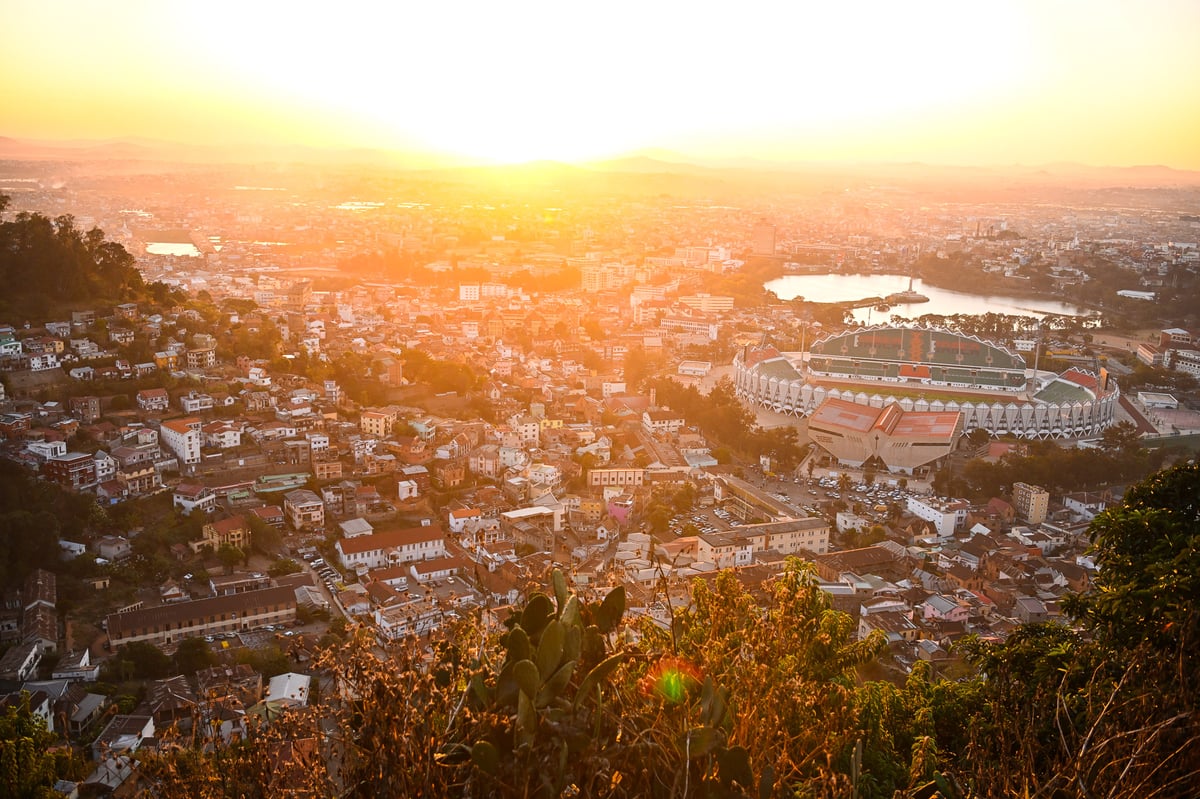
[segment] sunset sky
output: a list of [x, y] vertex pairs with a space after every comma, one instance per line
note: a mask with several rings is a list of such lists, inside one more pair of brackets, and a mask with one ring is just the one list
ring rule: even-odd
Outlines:
[[430, 150], [498, 161], [600, 158], [652, 147], [694, 156], [809, 161], [920, 161], [945, 164], [1036, 164], [1067, 160], [1096, 165], [1160, 164], [1200, 170], [1200, 4], [1197, 0], [965, 2], [654, 2], [368, 2], [303, 3], [158, 0], [5, 0], [0, 11], [0, 135], [28, 139], [144, 137], [197, 144], [284, 143]]

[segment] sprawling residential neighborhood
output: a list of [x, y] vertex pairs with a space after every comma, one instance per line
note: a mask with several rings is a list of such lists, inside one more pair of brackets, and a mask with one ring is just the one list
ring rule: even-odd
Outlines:
[[[0, 318], [0, 454], [31, 477], [88, 500], [92, 520], [60, 535], [62, 575], [40, 567], [5, 589], [0, 617], [0, 686], [14, 703], [22, 690], [52, 730], [88, 744], [95, 764], [86, 782], [113, 791], [131, 775], [130, 755], [182, 721], [229, 741], [250, 716], [304, 703], [322, 675], [308, 665], [322, 641], [365, 629], [380, 652], [429, 647], [458, 618], [502, 616], [560, 569], [581, 596], [598, 598], [623, 585], [629, 614], [667, 629], [695, 586], [728, 569], [755, 591], [801, 558], [834, 608], [850, 614], [862, 639], [881, 632], [888, 642], [885, 668], [900, 680], [920, 660], [951, 673], [962, 666], [954, 644], [968, 636], [1001, 641], [1020, 623], [1062, 620], [1061, 597], [1090, 585], [1089, 521], [1120, 500], [1128, 480], [1117, 475], [1041, 487], [1037, 472], [989, 485], [979, 475], [1061, 451], [1109, 453], [1192, 445], [1199, 428], [1197, 331], [1172, 325], [1116, 331], [1105, 314], [1145, 320], [1140, 304], [1173, 303], [1173, 287], [1196, 284], [1198, 220], [1177, 214], [977, 202], [901, 212], [862, 188], [860, 211], [687, 206], [675, 202], [461, 205], [454, 188], [403, 201], [389, 188], [318, 202], [299, 190], [244, 187], [204, 194], [216, 176], [181, 179], [181, 192], [138, 205], [135, 189], [112, 179], [81, 180], [65, 189], [38, 177], [14, 178], [13, 212], [51, 208], [107, 231], [133, 254], [144, 279], [170, 287], [164, 298]], [[779, 302], [763, 282], [819, 274], [872, 276], [933, 282], [949, 266], [978, 269], [1004, 291], [1031, 298], [1052, 291], [1098, 310], [1032, 316], [884, 315], [885, 296]], [[97, 692], [102, 668], [133, 644], [198, 668], [145, 680], [137, 699]], [[1140, 287], [1094, 298], [1099, 282]]]

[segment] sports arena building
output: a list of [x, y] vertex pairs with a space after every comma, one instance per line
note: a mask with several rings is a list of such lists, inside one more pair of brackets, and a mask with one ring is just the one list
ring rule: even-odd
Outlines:
[[1029, 370], [1022, 356], [996, 344], [943, 330], [915, 327], [872, 327], [831, 336], [815, 342], [808, 353], [782, 353], [771, 347], [745, 348], [734, 357], [734, 382], [742, 400], [782, 413], [808, 417], [827, 399], [838, 399], [879, 409], [896, 402], [904, 411], [961, 412], [963, 431], [982, 429], [996, 435], [1009, 434], [1032, 439], [1095, 437], [1113, 422], [1120, 390], [1103, 369], [1099, 376], [1074, 368], [1059, 374]]
[[840, 463], [858, 468], [873, 465], [890, 472], [913, 474], [927, 472], [953, 451], [962, 433], [962, 413], [957, 411], [904, 411], [897, 402], [878, 408], [829, 397], [809, 417], [809, 435], [815, 443]]

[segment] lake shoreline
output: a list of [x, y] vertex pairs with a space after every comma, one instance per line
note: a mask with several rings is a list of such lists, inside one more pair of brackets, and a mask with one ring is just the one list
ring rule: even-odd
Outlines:
[[[893, 315], [913, 319], [926, 315], [951, 316], [957, 314], [979, 315], [989, 313], [1034, 317], [1057, 316], [1084, 318], [1096, 316], [1099, 310], [1034, 291], [1022, 290], [1003, 290], [965, 291], [923, 278], [913, 279], [913, 290], [930, 297], [929, 302], [889, 304], [887, 311], [879, 311], [870, 306], [858, 308], [854, 313], [861, 324], [873, 313], [887, 314], [883, 322]], [[899, 270], [884, 272], [844, 272], [827, 270], [822, 272], [786, 273], [763, 283], [763, 288], [785, 302], [798, 298], [810, 303], [834, 306], [853, 305], [875, 297], [885, 304], [886, 298], [908, 288], [908, 274]]]

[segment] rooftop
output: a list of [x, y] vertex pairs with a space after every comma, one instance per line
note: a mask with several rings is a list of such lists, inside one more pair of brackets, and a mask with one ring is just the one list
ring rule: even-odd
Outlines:
[[826, 399], [810, 417], [810, 424], [827, 427], [838, 427], [864, 433], [876, 429], [890, 435], [901, 436], [951, 436], [957, 428], [960, 414], [956, 412], [937, 412], [905, 411], [898, 405], [894, 403], [881, 408], [874, 408], [839, 399]]

